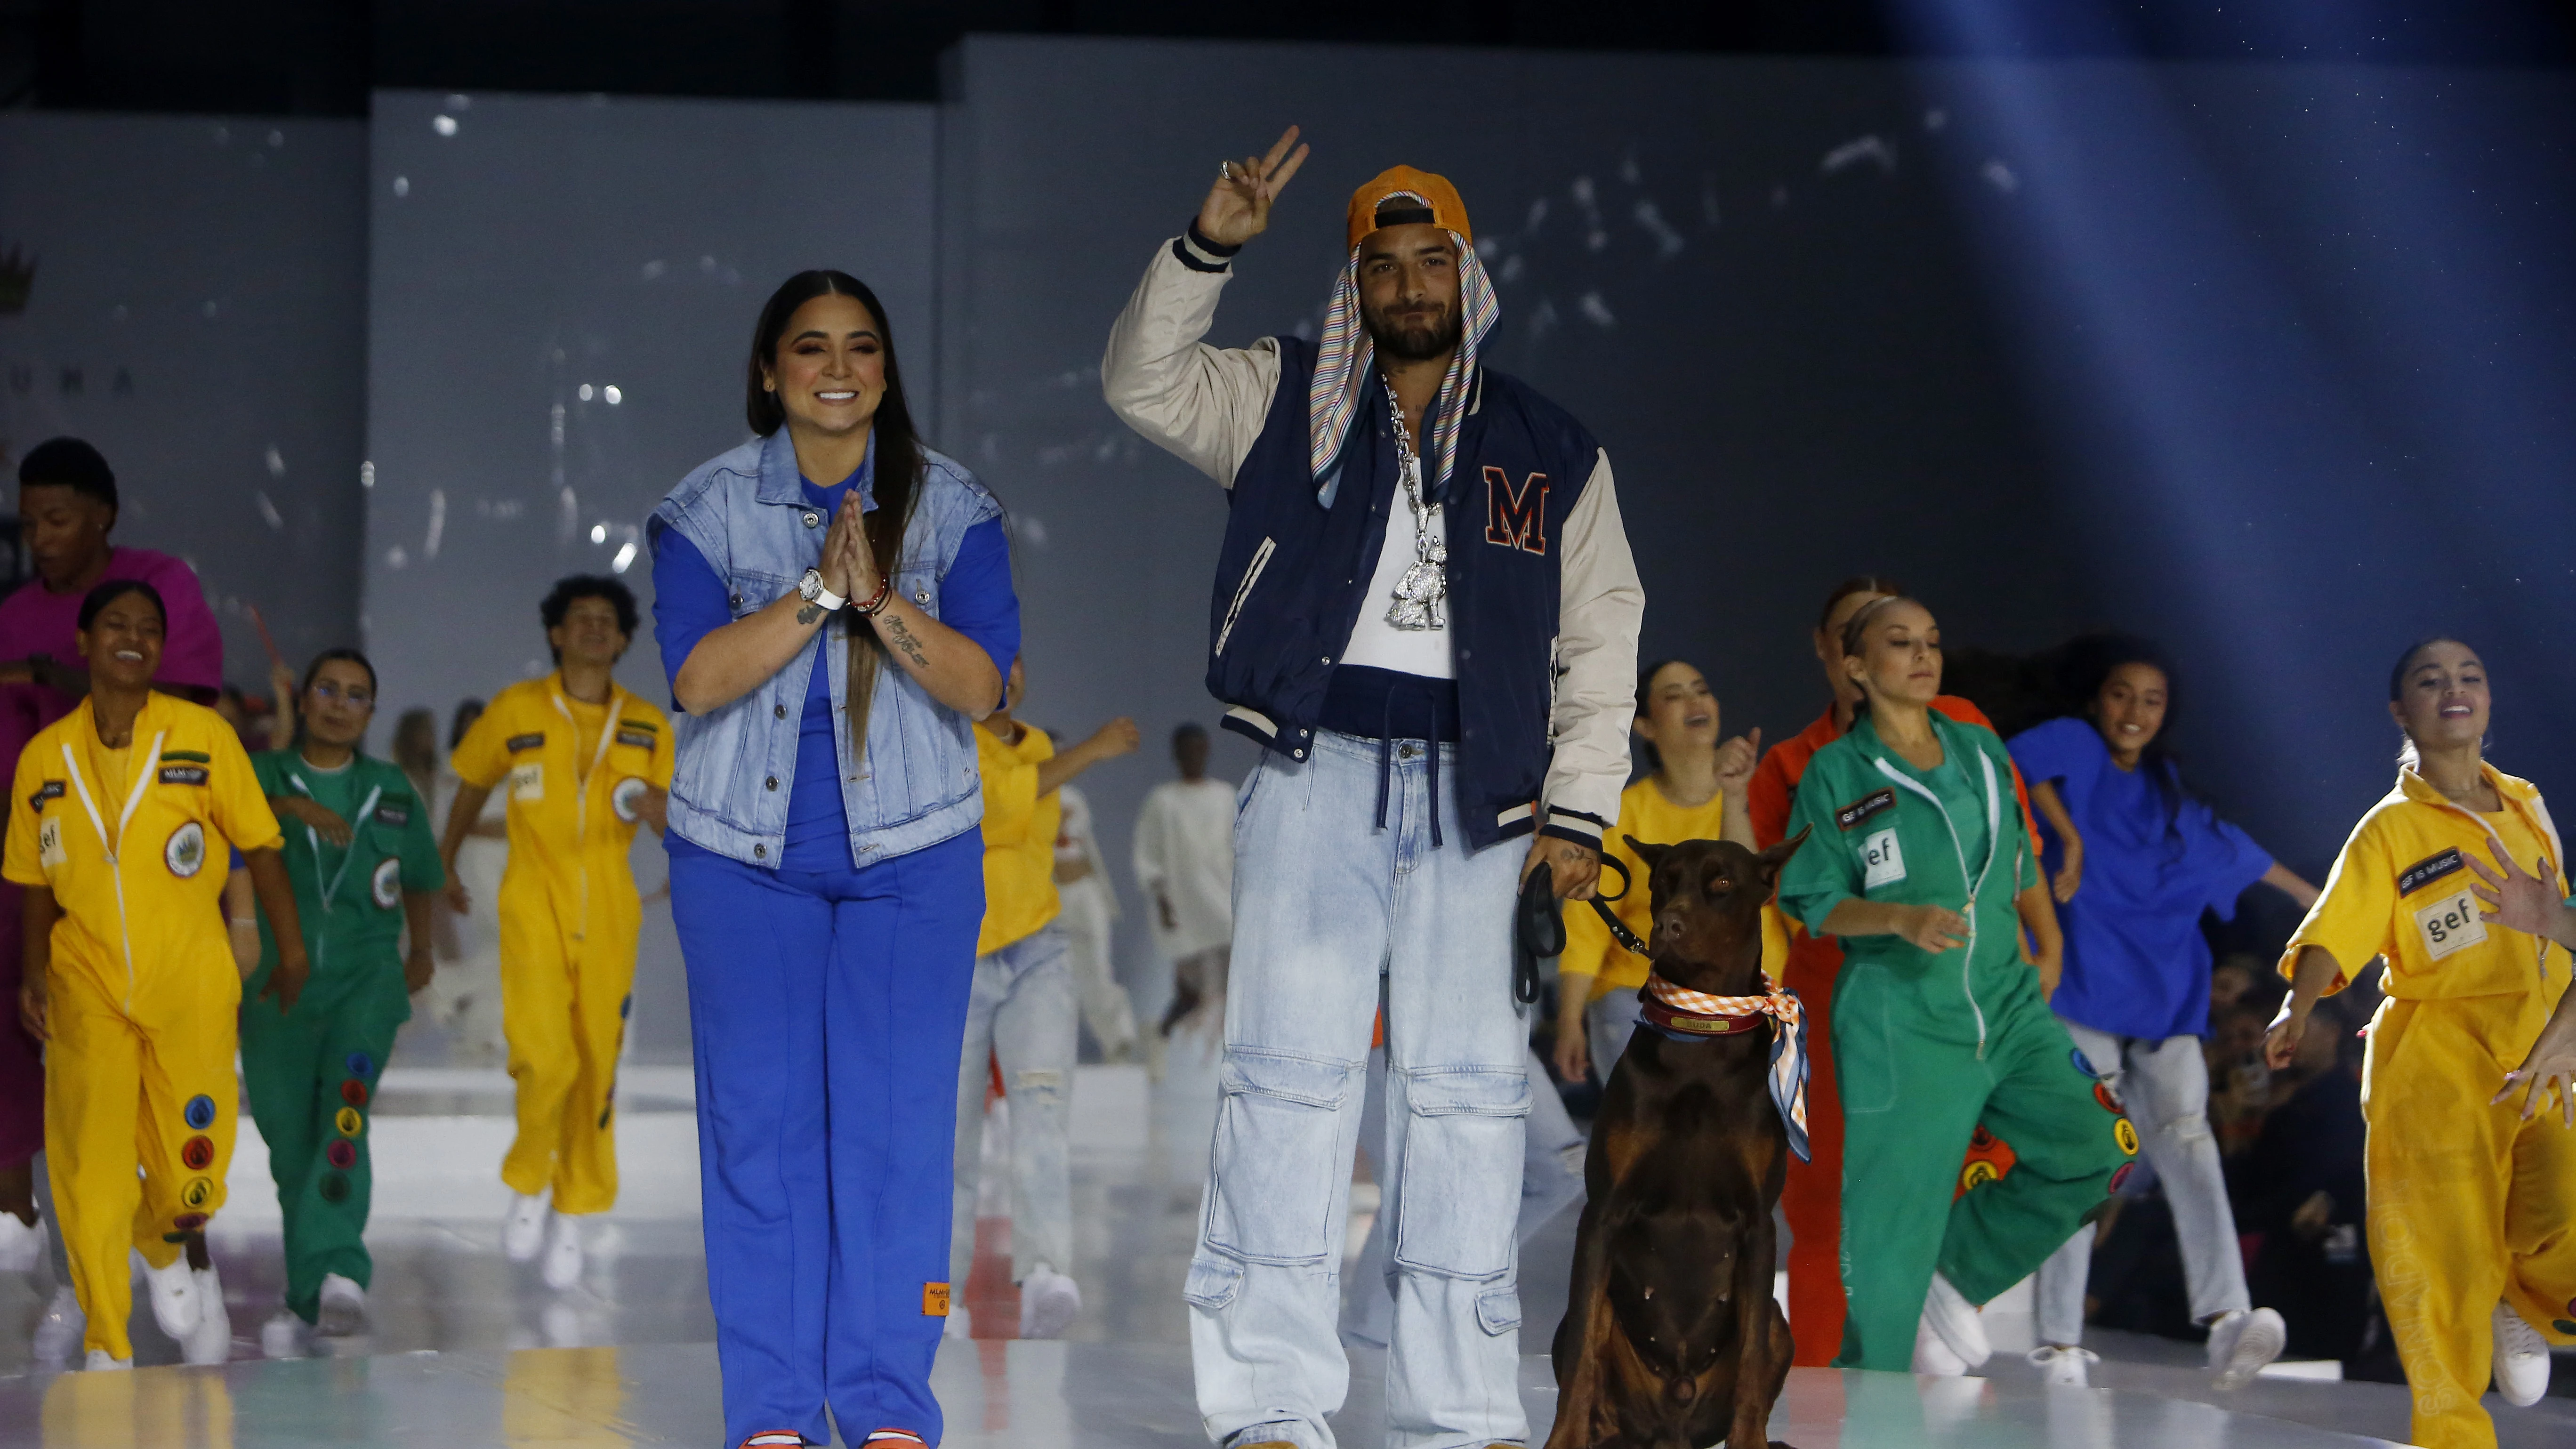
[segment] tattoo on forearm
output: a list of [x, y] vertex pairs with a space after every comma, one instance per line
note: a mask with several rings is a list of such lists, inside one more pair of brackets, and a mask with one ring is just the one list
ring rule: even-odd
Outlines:
[[796, 615], [797, 623], [801, 626], [810, 626], [822, 615], [823, 611], [818, 603], [807, 602], [800, 607]]
[[910, 661], [915, 671], [927, 669], [926, 658], [918, 641], [906, 627], [900, 618], [889, 615], [883, 619], [886, 634]]

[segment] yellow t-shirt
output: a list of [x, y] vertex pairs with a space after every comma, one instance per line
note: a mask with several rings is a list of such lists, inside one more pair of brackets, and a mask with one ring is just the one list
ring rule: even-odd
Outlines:
[[[559, 673], [502, 689], [456, 748], [450, 764], [462, 781], [485, 790], [507, 785], [508, 873], [568, 868], [587, 851], [623, 865], [639, 820], [635, 804], [644, 784], [667, 790], [673, 775], [674, 746], [666, 717], [657, 708], [615, 687], [608, 702], [585, 706], [564, 691]], [[605, 731], [612, 710], [616, 720], [613, 732]]]
[[2544, 876], [2562, 898], [2568, 890], [2557, 833], [2536, 787], [2487, 766], [2484, 772], [2506, 807], [2500, 814], [2478, 814], [2449, 801], [2411, 769], [2401, 771], [2397, 786], [2360, 821], [2338, 856], [2321, 895], [2289, 942], [2279, 969], [2288, 977], [2302, 948], [2315, 944], [2331, 953], [2349, 979], [2375, 954], [2389, 962], [2383, 988], [2392, 996], [2413, 1001], [2540, 992], [2545, 1012], [2568, 983], [2568, 954], [2535, 937], [2485, 921], [2470, 888], [2475, 880], [2464, 861], [2472, 857], [2492, 871], [2494, 843], [2499, 843], [2523, 869], [2540, 873], [2542, 859], [2551, 862]]
[[[1632, 836], [1651, 845], [1721, 837], [1725, 798], [1722, 791], [1696, 807], [1674, 803], [1648, 775], [1623, 790], [1617, 827], [1604, 839], [1604, 853], [1631, 872], [1632, 885], [1612, 907], [1620, 922], [1643, 941], [1650, 936], [1652, 920], [1648, 871], [1624, 837]], [[1646, 982], [1650, 960], [1617, 944], [1591, 905], [1570, 901], [1563, 910], [1568, 944], [1558, 963], [1561, 977], [1592, 977], [1586, 1002], [1619, 992], [1634, 992]], [[1765, 966], [1777, 980], [1787, 956], [1785, 929], [1775, 907], [1764, 908]], [[1605, 866], [1600, 884], [1604, 891], [1619, 889], [1619, 876]]]
[[112, 999], [127, 1000], [158, 971], [212, 969], [234, 975], [220, 904], [229, 852], [277, 848], [283, 835], [236, 734], [213, 710], [155, 692], [137, 715], [131, 747], [113, 752], [99, 744], [91, 700], [34, 736], [18, 758], [1, 875], [15, 884], [50, 887], [63, 914], [53, 935], [53, 972], [76, 975]]
[[1054, 920], [1061, 908], [1053, 874], [1054, 841], [1061, 825], [1061, 802], [1056, 794], [1038, 795], [1038, 766], [1055, 755], [1052, 741], [1043, 730], [1023, 725], [1017, 743], [1007, 743], [981, 722], [974, 728], [984, 803], [983, 827], [986, 909], [976, 953], [981, 956], [1028, 937]]

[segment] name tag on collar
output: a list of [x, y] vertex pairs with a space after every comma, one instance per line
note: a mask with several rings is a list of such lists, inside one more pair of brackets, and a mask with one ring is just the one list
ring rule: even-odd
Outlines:
[[654, 735], [630, 729], [621, 729], [614, 738], [617, 745], [650, 749], [654, 747], [657, 739]]
[[1896, 831], [1891, 827], [1876, 832], [1865, 838], [1860, 848], [1861, 859], [1865, 868], [1864, 887], [1870, 889], [1904, 880], [1907, 873]]
[[2454, 894], [2417, 910], [2413, 916], [2429, 957], [2437, 961], [2463, 948], [2484, 943], [2487, 937], [2476, 901], [2468, 889], [2462, 888]]
[[516, 753], [526, 750], [540, 748], [544, 743], [545, 737], [542, 732], [534, 732], [510, 737], [505, 742], [505, 752]]
[[2397, 893], [2403, 897], [2445, 877], [2461, 872], [2465, 868], [2461, 850], [2452, 846], [2403, 869], [2397, 877]]
[[210, 778], [209, 768], [203, 765], [165, 765], [158, 770], [158, 782], [164, 785], [205, 786]]
[[1840, 808], [1836, 813], [1837, 824], [1844, 830], [1853, 829], [1876, 814], [1893, 807], [1896, 803], [1892, 787], [1883, 787], [1857, 801]]

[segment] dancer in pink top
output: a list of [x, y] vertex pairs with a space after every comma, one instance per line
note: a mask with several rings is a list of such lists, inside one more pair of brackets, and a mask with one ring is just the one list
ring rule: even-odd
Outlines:
[[[168, 629], [156, 689], [211, 705], [222, 684], [221, 637], [194, 571], [181, 559], [154, 551], [110, 546], [109, 536], [119, 514], [116, 481], [104, 458], [88, 442], [66, 437], [46, 441], [28, 452], [19, 467], [19, 514], [37, 576], [0, 601], [0, 771], [12, 769], [25, 744], [40, 729], [69, 713], [89, 690], [75, 642], [78, 610], [88, 590], [108, 579], [136, 579], [153, 585], [167, 605]], [[42, 1069], [37, 1049], [10, 1011], [0, 1023], [0, 1267], [31, 1266], [46, 1250], [44, 1229], [37, 1225], [31, 1159], [43, 1146]], [[0, 884], [0, 1001], [15, 1002], [20, 982], [20, 887]], [[71, 1307], [71, 1341], [58, 1345], [68, 1288], [39, 1325], [37, 1348], [66, 1352], [79, 1338], [77, 1306]]]

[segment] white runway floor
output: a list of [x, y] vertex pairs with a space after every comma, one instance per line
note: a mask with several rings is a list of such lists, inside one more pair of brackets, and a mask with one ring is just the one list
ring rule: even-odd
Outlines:
[[[696, 1211], [696, 1153], [685, 1067], [629, 1068], [621, 1087], [622, 1202], [596, 1242], [583, 1283], [559, 1295], [499, 1257], [496, 1222], [506, 1196], [494, 1173], [509, 1131], [507, 1081], [497, 1073], [410, 1067], [397, 1060], [378, 1101], [373, 1334], [311, 1360], [261, 1361], [257, 1333], [279, 1295], [277, 1215], [256, 1133], [245, 1131], [214, 1238], [235, 1335], [234, 1362], [220, 1368], [176, 1368], [177, 1351], [143, 1316], [135, 1342], [145, 1368], [129, 1374], [53, 1373], [29, 1362], [25, 1330], [42, 1306], [27, 1279], [0, 1274], [0, 1449], [228, 1449], [232, 1446], [718, 1446], [717, 1384]], [[1193, 1404], [1179, 1283], [1188, 1256], [1214, 1096], [1208, 1063], [1176, 1059], [1168, 1082], [1151, 1091], [1138, 1068], [1083, 1068], [1075, 1093], [1077, 1277], [1087, 1307], [1065, 1343], [980, 1340], [944, 1344], [936, 1379], [952, 1446], [1203, 1446]], [[1773, 1421], [1772, 1437], [1802, 1449], [1928, 1445], [2045, 1449], [2197, 1445], [2274, 1449], [2389, 1443], [2407, 1432], [2406, 1395], [2399, 1386], [2273, 1376], [2224, 1399], [2209, 1390], [2196, 1345], [2098, 1333], [2094, 1390], [2046, 1390], [2016, 1352], [1999, 1352], [1981, 1380], [1796, 1370]], [[1540, 1349], [1559, 1314], [1575, 1215], [1564, 1214], [1524, 1250], [1525, 1348]], [[991, 1221], [979, 1234], [979, 1266], [965, 1293], [980, 1333], [1007, 1333], [1017, 1314], [1004, 1269], [1007, 1225]], [[2513, 1411], [2491, 1397], [2504, 1449], [2576, 1445], [2576, 1397]], [[1380, 1356], [1359, 1353], [1338, 1434], [1354, 1449], [1379, 1447]], [[1544, 1355], [1526, 1357], [1521, 1385], [1539, 1439], [1553, 1416], [1553, 1381]], [[1990, 1314], [1999, 1348], [2027, 1336], [2027, 1319]], [[1355, 1192], [1354, 1253], [1374, 1192]]]

